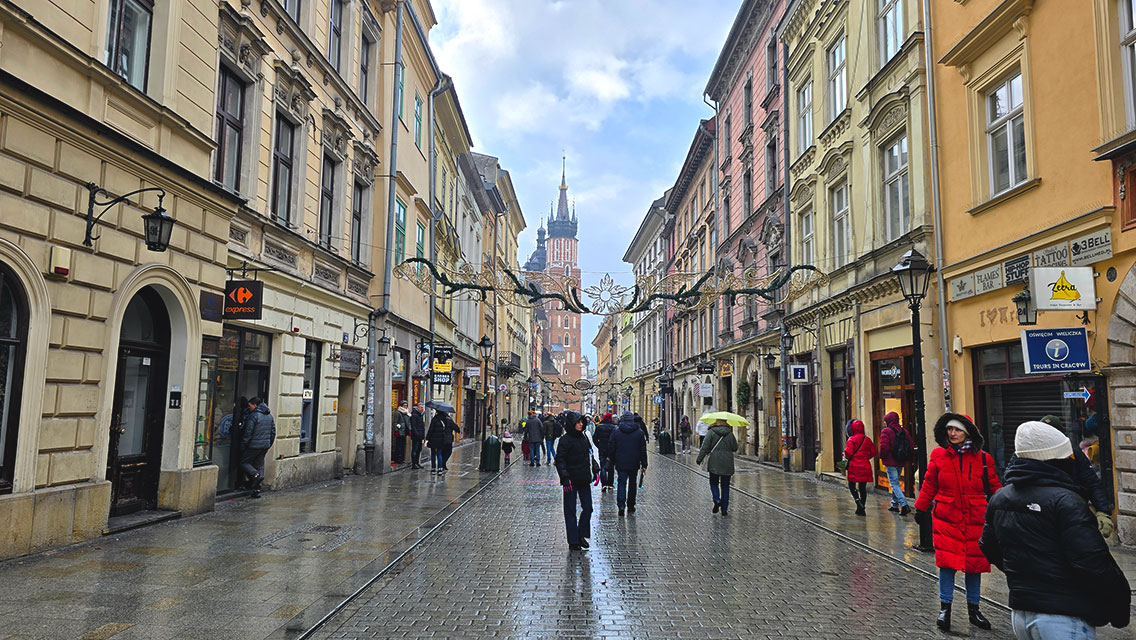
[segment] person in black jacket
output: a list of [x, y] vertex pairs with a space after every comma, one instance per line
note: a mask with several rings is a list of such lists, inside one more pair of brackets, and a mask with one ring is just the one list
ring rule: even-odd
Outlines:
[[245, 420], [242, 434], [241, 459], [240, 468], [248, 475], [249, 485], [252, 490], [251, 498], [260, 498], [264, 477], [264, 460], [277, 435], [274, 419], [267, 405], [260, 398], [254, 397], [247, 402], [248, 416]]
[[412, 451], [411, 455], [412, 469], [422, 469], [421, 457], [426, 431], [424, 416], [424, 405], [420, 403], [414, 407], [410, 417], [410, 435], [412, 442]]
[[617, 497], [618, 515], [623, 516], [626, 508], [630, 513], [635, 514], [638, 470], [647, 468], [647, 459], [646, 440], [644, 432], [637, 423], [633, 414], [626, 410], [621, 416], [618, 428], [612, 434], [610, 439], [611, 453], [618, 476], [617, 487]]
[[1015, 437], [1016, 456], [1010, 461], [1005, 474], [1006, 487], [994, 494], [987, 509], [980, 547], [987, 559], [1006, 574], [1014, 633], [1018, 639], [1095, 639], [1094, 627], [1110, 624], [1121, 629], [1129, 623], [1131, 594], [1128, 582], [1111, 555], [1075, 479], [1076, 467], [1071, 444], [1063, 432], [1043, 422], [1027, 422], [1018, 427]]
[[539, 414], [531, 412], [525, 424], [523, 435], [525, 441], [529, 443], [530, 451], [530, 466], [540, 467], [540, 462], [541, 448], [544, 441], [544, 433], [543, 421]]
[[443, 411], [435, 411], [427, 433], [427, 445], [431, 450], [432, 474], [442, 474], [447, 469], [446, 463], [451, 452], [454, 436], [460, 429], [456, 423]]
[[[572, 411], [564, 413], [565, 424], [569, 425], [568, 431], [560, 438], [555, 458], [555, 463], [564, 494], [564, 516], [568, 543], [571, 550], [589, 549], [588, 539], [590, 535], [590, 521], [592, 510], [591, 484], [598, 484], [598, 463], [595, 459], [592, 445], [584, 428], [583, 415]], [[577, 498], [580, 505], [580, 514], [577, 522], [576, 510]]]
[[[1090, 460], [1079, 447], [1073, 447], [1073, 453], [1076, 464], [1074, 478], [1081, 487], [1081, 491], [1088, 499], [1096, 510], [1098, 525], [1104, 537], [1110, 537], [1112, 530], [1111, 514], [1115, 506], [1108, 491], [1102, 483]], [[1065, 433], [1064, 425], [1061, 419], [1053, 415], [1045, 415], [1041, 421]]]
[[614, 483], [614, 472], [611, 445], [610, 441], [612, 433], [616, 427], [611, 413], [605, 413], [596, 425], [593, 437], [598, 450], [600, 469], [601, 492], [611, 491]]
[[551, 465], [556, 456], [555, 445], [556, 440], [563, 435], [565, 428], [564, 422], [565, 418], [563, 414], [550, 420], [546, 420], [542, 421], [543, 435], [545, 442], [545, 449], [547, 457], [546, 463]]

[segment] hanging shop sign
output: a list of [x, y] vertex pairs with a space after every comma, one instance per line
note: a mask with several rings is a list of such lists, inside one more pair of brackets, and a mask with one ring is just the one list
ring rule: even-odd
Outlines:
[[733, 370], [732, 363], [727, 361], [720, 363], [720, 371], [719, 375], [722, 377], [731, 377], [733, 374]]
[[1068, 267], [1042, 268], [1034, 267], [1030, 274], [1030, 288], [1036, 308], [1040, 310], [1091, 310], [1096, 308], [1095, 284], [1092, 267]]
[[949, 283], [949, 300], [953, 302], [972, 297], [976, 294], [974, 275], [973, 273], [969, 273], [953, 279]]
[[447, 345], [435, 345], [433, 351], [434, 356], [433, 361], [433, 371], [438, 372], [448, 372], [452, 371], [453, 348]]
[[338, 364], [340, 377], [350, 377], [358, 375], [362, 371], [363, 352], [359, 349], [345, 348], [340, 348]]
[[790, 382], [796, 384], [806, 384], [810, 382], [809, 373], [809, 366], [805, 364], [791, 364], [789, 367], [789, 374]]
[[436, 370], [432, 376], [433, 383], [436, 385], [452, 385], [452, 376], [451, 372], [440, 372]]
[[713, 383], [694, 383], [694, 392], [697, 397], [708, 398], [713, 397]]
[[1091, 367], [1086, 329], [1082, 327], [1053, 329], [1023, 329], [1021, 336], [1025, 373], [1030, 374], [1050, 374], [1091, 371]]
[[1111, 229], [1105, 228], [1077, 238], [1070, 241], [1071, 258], [1069, 263], [1073, 266], [1087, 266], [1113, 257], [1113, 252], [1111, 238]]
[[697, 374], [712, 374], [715, 372], [713, 362], [700, 362], [697, 366]]
[[232, 280], [226, 282], [223, 311], [222, 315], [226, 319], [249, 319], [258, 320], [262, 318], [263, 304], [263, 281]]

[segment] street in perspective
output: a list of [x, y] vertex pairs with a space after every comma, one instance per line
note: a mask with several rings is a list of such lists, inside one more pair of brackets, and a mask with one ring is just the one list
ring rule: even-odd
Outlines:
[[1131, 638], [1136, 565], [1136, 200], [1136, 0], [624, 0], [0, 0], [0, 640], [484, 638], [802, 638], [1087, 640]]

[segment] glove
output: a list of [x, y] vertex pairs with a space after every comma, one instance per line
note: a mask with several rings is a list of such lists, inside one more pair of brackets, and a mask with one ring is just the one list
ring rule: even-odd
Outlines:
[[598, 486], [599, 484], [599, 473], [595, 474], [594, 475], [592, 486]]
[[923, 526], [929, 522], [930, 515], [928, 511], [916, 510], [914, 518], [915, 522], [921, 526]]
[[1107, 539], [1111, 536], [1114, 530], [1114, 526], [1110, 514], [1105, 512], [1097, 512], [1096, 517], [1098, 525], [1098, 528], [1102, 536]]
[[572, 486], [571, 481], [567, 481], [563, 486], [563, 490], [565, 493], [569, 493], [573, 490]]

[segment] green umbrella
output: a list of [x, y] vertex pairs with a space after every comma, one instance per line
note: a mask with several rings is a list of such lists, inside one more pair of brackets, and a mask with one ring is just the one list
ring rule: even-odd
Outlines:
[[698, 421], [713, 425], [718, 420], [724, 420], [728, 425], [738, 427], [751, 425], [749, 420], [742, 416], [734, 413], [721, 411], [704, 414]]

